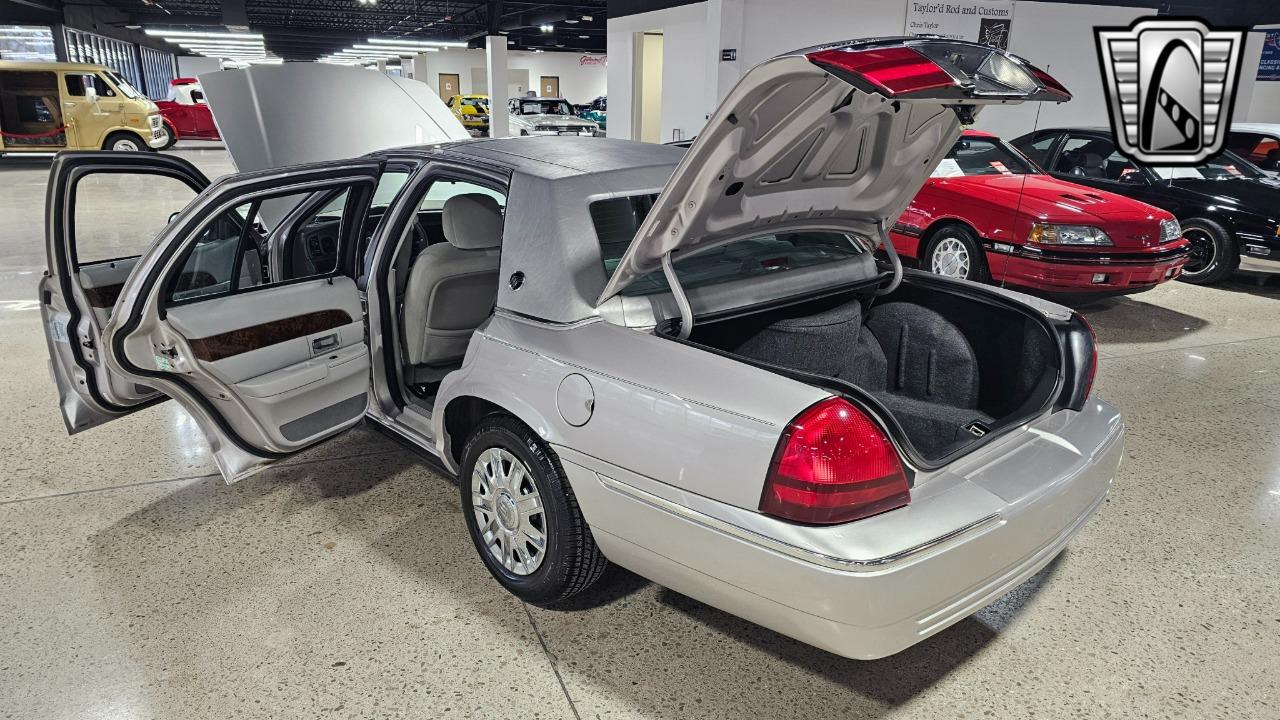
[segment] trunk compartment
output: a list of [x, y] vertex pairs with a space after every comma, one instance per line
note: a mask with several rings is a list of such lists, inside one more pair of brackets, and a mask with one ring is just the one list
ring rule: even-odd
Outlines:
[[[1052, 327], [1033, 313], [965, 289], [954, 290], [908, 277], [894, 293], [877, 298], [868, 293], [850, 292], [718, 320], [702, 319], [693, 326], [689, 342], [791, 375], [849, 397], [881, 417], [915, 465], [923, 469], [939, 466], [977, 447], [980, 442], [1040, 414], [1057, 395], [1064, 362]], [[670, 336], [669, 327], [659, 329]]]

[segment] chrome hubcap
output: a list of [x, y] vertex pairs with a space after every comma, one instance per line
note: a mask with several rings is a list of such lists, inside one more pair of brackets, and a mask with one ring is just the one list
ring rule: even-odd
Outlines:
[[137, 144], [130, 140], [117, 140], [114, 144], [113, 149], [117, 151], [138, 151], [139, 149]]
[[471, 480], [471, 495], [476, 522], [483, 542], [490, 555], [508, 571], [521, 576], [535, 572], [544, 561], [546, 542], [545, 518], [540, 495], [526, 466], [513, 454], [502, 448], [494, 447], [484, 451], [477, 461]]
[[934, 273], [950, 277], [963, 278], [969, 278], [971, 263], [970, 255], [963, 242], [955, 238], [944, 238], [937, 245], [931, 258], [931, 269]]

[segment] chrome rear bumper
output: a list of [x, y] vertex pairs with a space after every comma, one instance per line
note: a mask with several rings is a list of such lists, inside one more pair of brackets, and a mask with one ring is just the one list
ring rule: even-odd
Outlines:
[[1081, 413], [1057, 413], [1028, 430], [1019, 440], [984, 450], [914, 489], [911, 506], [846, 525], [822, 528], [789, 525], [639, 478], [563, 447], [557, 449], [598, 544], [611, 560], [672, 589], [810, 644], [849, 658], [872, 659], [896, 653], [981, 609], [1046, 566], [1103, 503], [1123, 456], [1123, 428], [1113, 407], [1095, 400]]

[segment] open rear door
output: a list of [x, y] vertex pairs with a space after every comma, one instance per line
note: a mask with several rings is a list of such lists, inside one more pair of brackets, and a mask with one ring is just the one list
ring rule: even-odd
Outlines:
[[[354, 279], [363, 222], [383, 166], [381, 161], [361, 158], [228, 176], [218, 181], [169, 224], [123, 286], [117, 310], [104, 331], [104, 354], [110, 371], [168, 394], [187, 409], [210, 441], [216, 462], [228, 483], [360, 422], [367, 407], [369, 360], [361, 298]], [[269, 218], [260, 212], [266, 205], [296, 208]]]
[[42, 320], [49, 350], [51, 373], [59, 394], [59, 403], [68, 432], [74, 434], [166, 399], [150, 386], [107, 370], [102, 357], [102, 330], [113, 314], [121, 289], [143, 253], [171, 219], [209, 185], [207, 178], [188, 162], [174, 157], [145, 153], [61, 152], [53, 162], [46, 200], [46, 236], [47, 270], [39, 285]]

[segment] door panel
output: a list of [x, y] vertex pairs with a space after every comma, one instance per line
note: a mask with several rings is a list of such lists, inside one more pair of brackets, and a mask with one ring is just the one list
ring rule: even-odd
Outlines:
[[[168, 360], [175, 372], [188, 373], [196, 386], [211, 397], [234, 396], [246, 405], [245, 414], [227, 413], [243, 436], [256, 433], [258, 429], [245, 423], [255, 418], [277, 451], [289, 451], [316, 439], [319, 432], [362, 417], [368, 370], [368, 357], [358, 293], [350, 277], [285, 285], [256, 292], [236, 294], [171, 309], [166, 318], [176, 353]], [[317, 432], [302, 436], [284, 430], [292, 423], [307, 423], [307, 418], [358, 397], [361, 405], [328, 424], [316, 423]], [[143, 356], [130, 359], [140, 366], [153, 359]], [[140, 351], [150, 354], [151, 346]]]
[[[229, 483], [254, 472], [273, 461], [350, 427], [364, 418], [369, 380], [369, 358], [360, 293], [353, 278], [359, 235], [383, 164], [376, 160], [352, 160], [241, 174], [223, 179], [198, 199], [142, 258], [124, 288], [117, 316], [107, 326], [108, 365], [140, 382], [152, 384], [184, 405], [208, 437], [218, 466]], [[274, 201], [294, 206], [310, 197], [343, 197], [342, 203], [322, 203], [297, 223], [296, 232], [279, 237], [259, 222], [259, 210]], [[302, 251], [293, 262], [287, 252], [280, 266], [268, 266], [269, 243], [306, 243], [317, 224], [332, 232], [315, 254]]]
[[540, 96], [547, 97], [557, 98], [561, 97], [560, 92], [560, 81], [558, 76], [542, 76], [540, 79]]
[[101, 351], [103, 329], [110, 319], [125, 282], [137, 262], [137, 256], [165, 226], [171, 211], [186, 204], [183, 193], [192, 198], [209, 183], [201, 173], [182, 159], [145, 153], [93, 153], [62, 153], [53, 162], [46, 204], [46, 235], [47, 273], [40, 283], [40, 300], [52, 371], [66, 428], [71, 435], [164, 399], [155, 390], [133, 378], [109, 371]]

